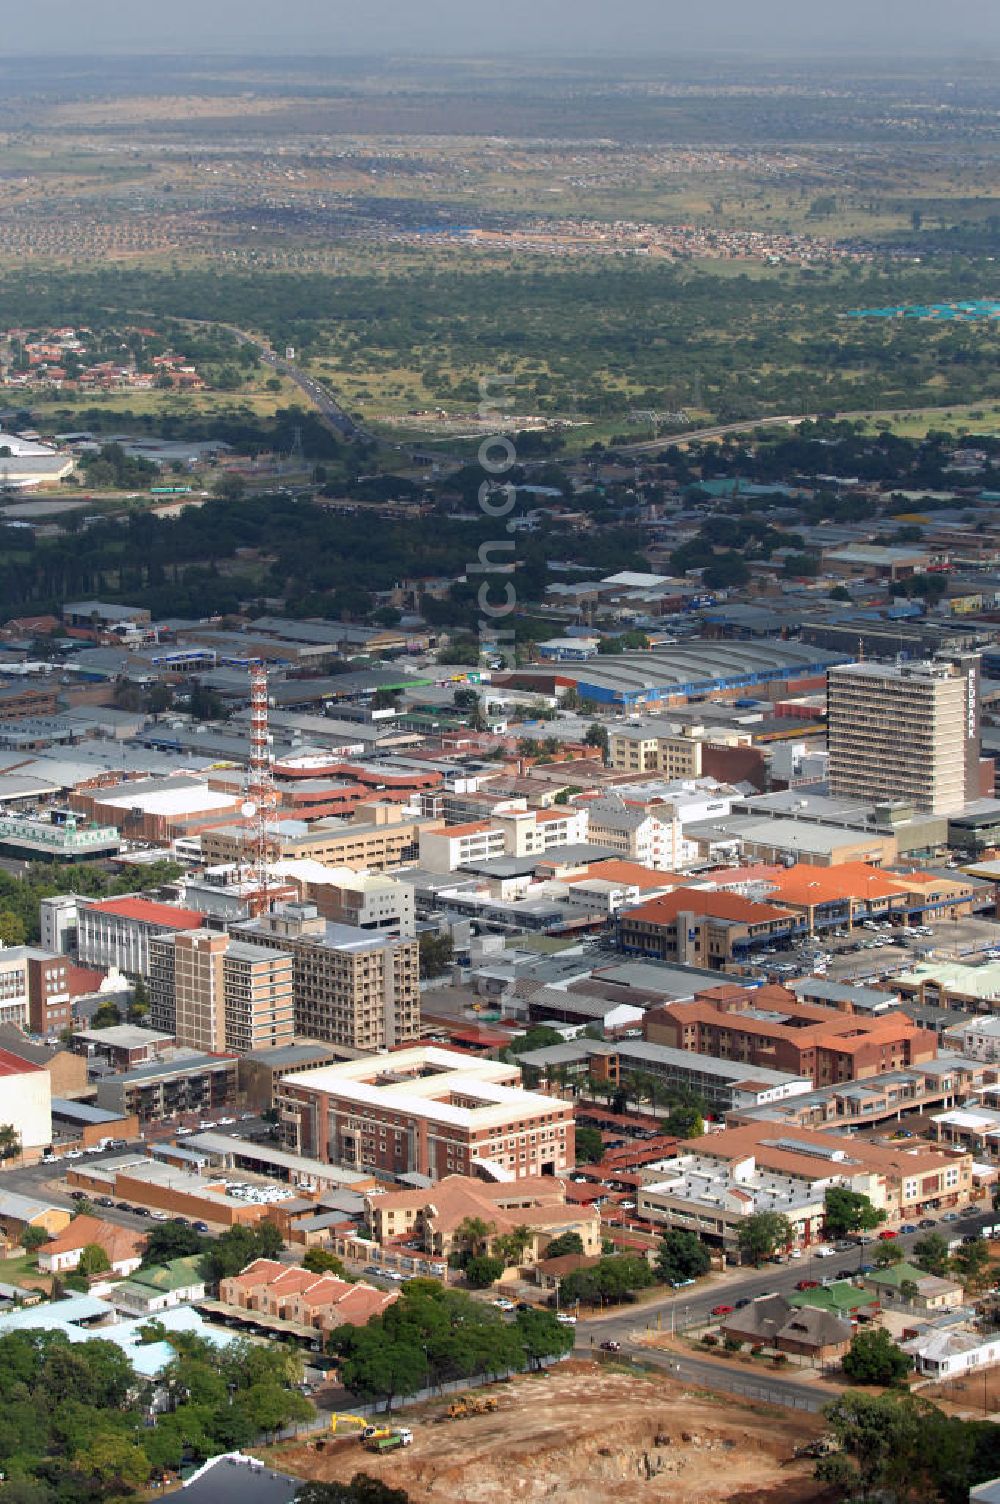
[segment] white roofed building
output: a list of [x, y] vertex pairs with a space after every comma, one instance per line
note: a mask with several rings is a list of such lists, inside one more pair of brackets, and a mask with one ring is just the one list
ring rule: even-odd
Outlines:
[[505, 1180], [566, 1173], [575, 1164], [575, 1139], [572, 1103], [523, 1089], [518, 1067], [498, 1061], [476, 1058], [447, 1049], [424, 1045], [287, 1075], [278, 1088], [279, 1121], [286, 1146], [330, 1163], [394, 1174], [419, 1173], [436, 1180], [448, 1174], [477, 1174], [486, 1179]]

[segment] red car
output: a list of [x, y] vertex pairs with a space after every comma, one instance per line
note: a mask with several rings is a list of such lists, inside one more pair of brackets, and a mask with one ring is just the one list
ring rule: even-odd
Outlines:
[[798, 1281], [795, 1288], [799, 1291], [803, 1291], [819, 1287], [819, 1282], [811, 1279], [803, 1279]]
[[724, 1316], [732, 1313], [734, 1309], [733, 1305], [721, 1304], [711, 1309], [711, 1316]]
[[880, 1232], [878, 1236], [880, 1240], [886, 1241], [894, 1239], [897, 1237], [897, 1232], [893, 1230], [887, 1229]]

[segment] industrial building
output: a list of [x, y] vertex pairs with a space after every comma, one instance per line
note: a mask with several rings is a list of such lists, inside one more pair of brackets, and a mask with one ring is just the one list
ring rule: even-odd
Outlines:
[[593, 659], [583, 664], [561, 663], [546, 670], [522, 669], [500, 678], [500, 683], [536, 690], [555, 683], [574, 686], [581, 699], [589, 699], [608, 706], [634, 707], [682, 704], [690, 699], [734, 694], [786, 683], [798, 685], [819, 679], [842, 656], [829, 654], [802, 643], [767, 641], [714, 642], [705, 644], [689, 643]]

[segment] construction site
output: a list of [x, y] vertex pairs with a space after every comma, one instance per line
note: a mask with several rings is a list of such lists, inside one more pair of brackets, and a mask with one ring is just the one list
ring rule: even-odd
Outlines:
[[639, 1504], [682, 1499], [689, 1504], [818, 1504], [826, 1495], [813, 1478], [815, 1445], [824, 1430], [821, 1417], [740, 1404], [732, 1399], [689, 1389], [662, 1376], [573, 1359], [548, 1370], [491, 1386], [481, 1393], [406, 1408], [406, 1430], [387, 1421], [360, 1442], [357, 1428], [323, 1438], [282, 1444], [268, 1453], [273, 1464], [304, 1479], [348, 1482], [359, 1469], [407, 1493], [412, 1504], [435, 1504], [444, 1498], [470, 1504], [537, 1504], [605, 1504], [609, 1498], [626, 1497]]

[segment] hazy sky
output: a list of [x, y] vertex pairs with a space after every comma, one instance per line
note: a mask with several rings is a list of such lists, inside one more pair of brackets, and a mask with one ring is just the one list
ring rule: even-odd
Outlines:
[[301, 52], [511, 52], [540, 49], [574, 55], [595, 50], [637, 55], [697, 48], [800, 52], [836, 47], [842, 51], [941, 51], [976, 55], [1000, 50], [1000, 0], [450, 0], [448, 0], [23, 0], [5, 26], [6, 52], [198, 51], [206, 49], [245, 53], [262, 48]]

